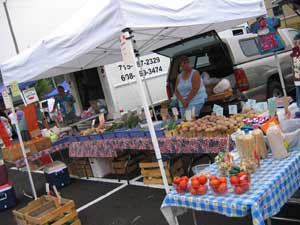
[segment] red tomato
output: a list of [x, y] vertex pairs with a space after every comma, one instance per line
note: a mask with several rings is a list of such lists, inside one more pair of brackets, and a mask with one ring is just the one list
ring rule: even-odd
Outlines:
[[234, 176], [230, 177], [230, 183], [235, 186], [236, 185], [238, 185], [240, 180], [238, 176]]
[[199, 185], [201, 186], [197, 189], [197, 193], [200, 195], [204, 195], [207, 191], [208, 189], [206, 185]]
[[195, 179], [191, 181], [191, 186], [194, 188], [198, 188], [200, 185], [200, 181], [199, 183], [198, 179]]
[[193, 195], [197, 195], [198, 191], [197, 193], [197, 189], [193, 188], [191, 188], [190, 193]]
[[238, 172], [238, 177], [242, 177], [243, 175], [247, 175], [247, 173], [243, 171], [239, 173]]
[[240, 186], [236, 186], [234, 189], [234, 193], [239, 194], [243, 194], [243, 190]]
[[178, 185], [176, 188], [177, 193], [182, 193], [183, 191]]
[[210, 181], [216, 179], [218, 179], [218, 177], [216, 176], [211, 176], [209, 177]]
[[227, 178], [225, 177], [220, 177], [219, 179], [220, 183], [227, 183]]
[[227, 185], [225, 183], [221, 183], [218, 189], [218, 192], [221, 194], [225, 194], [227, 191]]
[[175, 185], [179, 185], [179, 184], [181, 180], [179, 177], [174, 177], [173, 182]]
[[218, 187], [220, 185], [220, 181], [218, 179], [214, 179], [210, 181], [210, 186], [213, 187]]
[[183, 180], [181, 180], [179, 184], [179, 186], [184, 192], [186, 190], [188, 186], [187, 181]]
[[198, 177], [198, 180], [201, 185], [205, 185], [207, 182], [207, 177], [203, 175], [202, 175]]
[[188, 181], [189, 180], [187, 176], [183, 176], [182, 175], [181, 180], [185, 180]]

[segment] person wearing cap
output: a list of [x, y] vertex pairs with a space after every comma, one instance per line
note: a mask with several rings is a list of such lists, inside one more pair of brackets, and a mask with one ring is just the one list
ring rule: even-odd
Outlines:
[[194, 111], [194, 116], [199, 117], [201, 110], [207, 99], [207, 95], [204, 83], [198, 71], [193, 69], [190, 64], [189, 58], [186, 56], [182, 56], [179, 61], [182, 72], [178, 76], [176, 82], [175, 95], [179, 102], [179, 106], [181, 115], [184, 118], [186, 110]]

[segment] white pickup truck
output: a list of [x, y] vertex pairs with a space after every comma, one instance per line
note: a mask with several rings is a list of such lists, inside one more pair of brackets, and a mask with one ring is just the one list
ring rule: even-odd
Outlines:
[[[261, 101], [273, 96], [283, 96], [274, 53], [261, 55], [258, 46], [258, 39], [256, 34], [247, 34], [230, 37], [219, 37], [215, 31], [210, 31], [205, 33], [174, 43], [156, 50], [156, 53], [169, 57], [172, 59], [167, 80], [167, 90], [169, 97], [173, 96], [176, 79], [180, 71], [179, 64], [179, 60], [180, 56], [185, 55], [189, 57], [193, 67], [201, 73], [206, 71], [212, 78], [226, 78], [230, 81], [235, 95], [217, 102], [225, 107], [224, 112], [228, 107], [225, 105], [236, 103], [249, 98]], [[285, 50], [281, 51], [277, 53], [279, 59], [287, 91], [292, 91], [293, 87], [292, 68], [290, 55], [294, 37], [298, 31], [289, 27], [284, 29], [279, 29], [278, 32], [282, 39], [285, 45]], [[205, 107], [205, 111], [209, 111], [215, 102], [208, 102]]]

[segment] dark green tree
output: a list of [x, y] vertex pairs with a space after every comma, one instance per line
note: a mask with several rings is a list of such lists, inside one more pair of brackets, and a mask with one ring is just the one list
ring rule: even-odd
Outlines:
[[50, 79], [41, 79], [43, 80], [39, 80], [35, 85], [35, 88], [40, 100], [44, 99], [44, 95], [48, 93], [53, 87], [53, 85]]

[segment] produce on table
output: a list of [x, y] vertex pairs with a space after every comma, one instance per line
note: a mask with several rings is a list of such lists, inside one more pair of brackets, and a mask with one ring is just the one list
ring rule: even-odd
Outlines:
[[215, 158], [215, 162], [217, 163], [219, 170], [221, 176], [227, 176], [228, 172], [230, 169], [234, 164], [233, 160], [233, 156], [228, 152], [224, 153], [225, 152], [220, 152]]
[[267, 150], [266, 144], [264, 138], [263, 132], [259, 129], [256, 129], [251, 133], [254, 137], [256, 146], [256, 150], [259, 157], [263, 159], [267, 158], [268, 151]]
[[227, 185], [227, 181], [226, 177], [221, 177], [219, 178], [215, 176], [211, 176], [210, 179], [210, 180], [209, 184], [211, 188], [214, 193], [222, 195], [222, 194], [226, 194], [228, 191]]
[[256, 154], [257, 156], [256, 149], [255, 151], [256, 147], [254, 136], [251, 134], [242, 134], [236, 137], [236, 147], [238, 151], [240, 158], [240, 165], [241, 169], [245, 171], [250, 173], [254, 173], [256, 170], [257, 163], [257, 159]]
[[203, 117], [197, 120], [193, 121], [183, 122], [177, 126], [177, 132], [179, 136], [188, 137], [224, 137], [230, 135], [240, 128], [244, 125], [243, 120], [246, 118], [255, 116], [254, 110], [243, 114], [237, 114], [232, 116], [228, 118], [223, 116], [209, 115]]
[[230, 178], [230, 182], [231, 184], [234, 188], [234, 193], [237, 194], [243, 194], [247, 192], [249, 190], [250, 186], [250, 175], [245, 172], [241, 172], [236, 176], [231, 176]]
[[241, 171], [240, 167], [236, 166], [232, 166], [229, 171], [229, 177], [236, 176], [238, 175]]
[[173, 179], [173, 183], [178, 194], [179, 193], [186, 192], [188, 189], [188, 182], [189, 180], [187, 176], [182, 176], [184, 177], [176, 177]]

